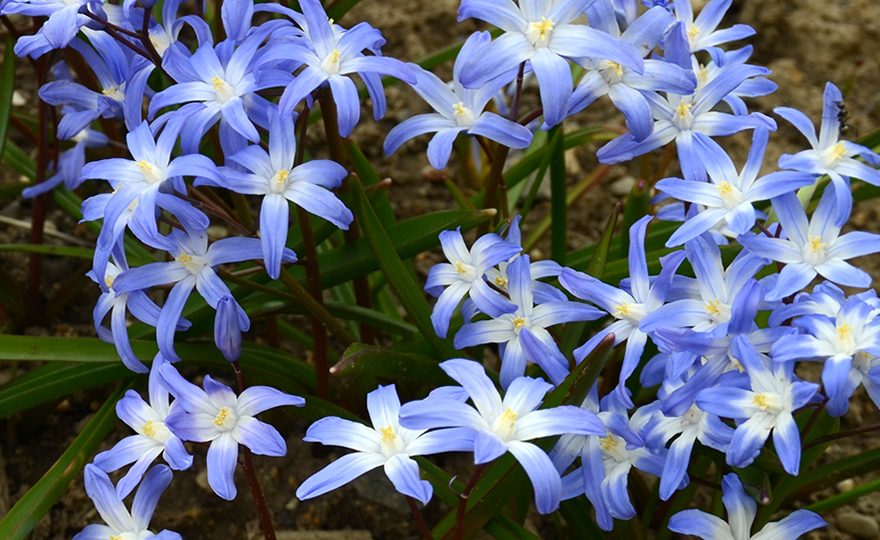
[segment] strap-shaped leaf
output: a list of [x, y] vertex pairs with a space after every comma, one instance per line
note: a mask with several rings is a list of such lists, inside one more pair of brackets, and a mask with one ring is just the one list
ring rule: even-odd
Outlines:
[[0, 537], [9, 540], [18, 540], [26, 537], [64, 492], [73, 479], [80, 474], [86, 463], [117, 421], [114, 405], [131, 385], [130, 383], [119, 386], [105, 402], [85, 428], [55, 463], [31, 489], [23, 496], [0, 522]]
[[0, 157], [4, 152], [4, 148], [7, 137], [7, 133], [9, 118], [11, 114], [14, 89], [16, 56], [13, 51], [14, 45], [14, 40], [11, 34], [6, 35], [3, 63], [0, 69]]
[[[374, 260], [385, 275], [391, 288], [419, 331], [431, 342], [440, 357], [444, 359], [455, 357], [457, 354], [449, 340], [439, 338], [434, 331], [430, 318], [431, 312], [421, 287], [412, 278], [395, 246], [366, 197], [359, 179], [355, 175], [351, 182], [355, 202], [354, 211], [361, 226], [365, 237], [375, 255]], [[494, 211], [484, 211], [476, 213], [488, 219], [494, 215]]]
[[336, 375], [369, 374], [381, 377], [392, 378], [396, 381], [414, 381], [425, 382], [436, 386], [452, 384], [452, 380], [442, 371], [437, 362], [389, 350], [360, 343], [356, 343], [348, 348], [343, 354], [339, 362], [330, 369], [331, 374]]

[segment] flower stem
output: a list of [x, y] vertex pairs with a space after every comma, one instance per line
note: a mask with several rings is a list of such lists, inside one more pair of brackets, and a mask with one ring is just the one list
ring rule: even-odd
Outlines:
[[457, 510], [456, 519], [454, 527], [454, 540], [460, 540], [463, 538], [463, 529], [465, 517], [467, 500], [474, 488], [477, 482], [482, 475], [489, 463], [485, 463], [477, 466], [472, 476], [463, 493], [459, 494], [459, 500]]
[[[250, 450], [243, 446], [244, 458], [243, 468], [246, 474], [249, 487], [253, 497], [261, 527], [265, 540], [276, 540], [276, 537], [270, 513], [252, 462], [252, 456]], [[237, 361], [231, 362], [235, 373], [239, 390], [239, 394], [243, 393], [245, 388], [241, 370]]]
[[405, 497], [422, 535], [427, 540], [435, 540], [421, 513], [414, 499], [409, 496], [405, 496]]
[[[307, 286], [309, 294], [318, 305], [323, 309], [323, 290], [321, 284], [321, 280], [316, 241], [310, 219], [310, 213], [296, 204], [297, 219], [299, 223], [306, 253], [306, 272]], [[326, 399], [329, 392], [329, 367], [327, 357], [327, 329], [317, 315], [312, 311], [311, 319], [314, 347], [314, 361], [316, 373], [317, 391], [318, 398]], [[301, 125], [294, 167], [299, 166], [304, 158], [304, 148], [308, 124], [306, 119]], [[309, 113], [308, 105], [300, 116], [307, 118]]]

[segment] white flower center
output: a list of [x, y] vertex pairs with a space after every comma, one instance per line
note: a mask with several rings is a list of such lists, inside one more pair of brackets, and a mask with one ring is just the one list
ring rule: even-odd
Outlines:
[[525, 35], [530, 44], [537, 48], [546, 47], [552, 35], [553, 28], [555, 24], [553, 20], [549, 20], [544, 17], [543, 16], [541, 22], [530, 22]]
[[802, 250], [802, 255], [806, 263], [812, 266], [816, 266], [825, 262], [827, 256], [824, 248], [828, 245], [822, 241], [821, 236], [808, 236], [808, 241], [804, 246]]
[[136, 164], [147, 183], [151, 185], [155, 183], [165, 181], [165, 176], [164, 171], [155, 165], [144, 160], [136, 161]]
[[717, 298], [704, 305], [704, 309], [709, 317], [710, 317], [713, 323], [717, 325], [722, 324], [730, 320], [731, 315], [731, 311], [730, 307], [723, 303]]
[[462, 127], [470, 127], [476, 119], [476, 117], [473, 111], [465, 106], [463, 101], [453, 105], [454, 113], [453, 118], [457, 126]]
[[615, 310], [613, 314], [616, 318], [626, 320], [635, 327], [638, 327], [639, 323], [647, 314], [643, 304], [633, 304], [626, 302], [622, 302], [621, 304], [614, 306]]
[[321, 68], [327, 73], [331, 75], [339, 74], [340, 64], [340, 50], [335, 49], [330, 52], [322, 63]]
[[624, 72], [624, 68], [620, 64], [605, 60], [599, 61], [599, 72], [605, 80], [608, 85], [613, 85], [619, 83], [622, 79]]
[[123, 101], [124, 97], [124, 93], [120, 86], [113, 85], [112, 87], [106, 88], [102, 90], [102, 94], [114, 100], [119, 102]]
[[693, 103], [689, 102], [682, 98], [678, 107], [676, 107], [672, 120], [673, 124], [680, 130], [688, 130], [692, 128], [694, 121], [694, 116], [691, 111]]
[[464, 263], [460, 261], [453, 262], [455, 268], [460, 275], [462, 279], [469, 282], [473, 282], [478, 277], [477, 275], [476, 268], [472, 265]]
[[405, 452], [405, 446], [402, 439], [400, 437], [394, 430], [393, 426], [389, 425], [378, 430], [381, 435], [381, 446], [382, 454], [386, 457]]
[[846, 154], [845, 146], [843, 142], [838, 142], [838, 143], [822, 151], [821, 155], [820, 155], [823, 166], [827, 169], [834, 169], [837, 164]]
[[507, 410], [499, 417], [495, 421], [492, 427], [493, 431], [502, 441], [506, 442], [512, 439], [515, 433], [515, 425], [518, 414], [514, 412], [511, 408], [507, 408]]
[[182, 252], [175, 260], [194, 275], [199, 274], [208, 264], [205, 257], [195, 256]]
[[743, 202], [743, 193], [735, 186], [726, 181], [723, 181], [719, 184], [715, 186], [724, 205], [727, 210], [732, 210]]
[[289, 186], [288, 178], [290, 173], [289, 169], [282, 169], [277, 171], [273, 177], [269, 181], [269, 185], [272, 192], [280, 194], [286, 191]]
[[753, 404], [759, 407], [763, 411], [775, 416], [780, 414], [784, 408], [784, 402], [782, 396], [776, 393], [760, 393], [754, 395]]
[[210, 80], [217, 97], [217, 101], [222, 104], [237, 95], [235, 89], [226, 81], [218, 76], [217, 76]]
[[164, 445], [168, 438], [172, 435], [170, 431], [163, 422], [154, 422], [149, 420], [141, 426], [141, 433], [146, 436]]
[[218, 412], [213, 422], [218, 430], [222, 432], [226, 432], [232, 430], [236, 426], [238, 418], [236, 411], [228, 407], [223, 407]]

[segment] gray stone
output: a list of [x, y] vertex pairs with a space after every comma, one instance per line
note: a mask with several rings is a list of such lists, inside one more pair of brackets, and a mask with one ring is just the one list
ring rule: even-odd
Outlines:
[[835, 523], [838, 529], [860, 539], [869, 540], [880, 538], [880, 526], [875, 518], [852, 512], [845, 512], [838, 515], [835, 519]]

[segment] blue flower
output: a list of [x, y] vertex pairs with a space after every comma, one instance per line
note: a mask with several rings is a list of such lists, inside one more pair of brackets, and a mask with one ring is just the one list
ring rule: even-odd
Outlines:
[[[584, 58], [575, 61], [587, 70], [572, 94], [569, 106], [569, 114], [574, 114], [582, 110], [606, 93], [614, 104], [625, 116], [627, 126], [636, 141], [642, 141], [650, 135], [654, 126], [651, 102], [644, 92], [662, 91], [685, 95], [693, 93], [698, 85], [693, 73], [669, 62], [655, 59], [645, 60], [643, 74], [610, 60]], [[674, 22], [667, 10], [661, 7], [653, 8], [634, 21], [622, 34], [610, 0], [594, 1], [586, 11], [591, 26], [640, 48], [650, 50], [659, 43], [668, 27]]]
[[675, 0], [674, 5], [675, 18], [684, 23], [691, 51], [699, 51], [711, 47], [715, 47], [721, 44], [746, 38], [755, 34], [755, 30], [747, 25], [739, 24], [727, 29], [717, 30], [721, 20], [730, 7], [733, 0], [712, 0], [705, 5], [695, 20], [691, 0]]
[[545, 121], [550, 127], [565, 119], [573, 87], [570, 67], [566, 59], [586, 57], [609, 60], [641, 72], [644, 66], [641, 53], [629, 43], [584, 25], [572, 24], [591, 2], [590, 0], [552, 0], [548, 1], [522, 0], [518, 6], [512, 2], [495, 2], [491, 0], [463, 0], [459, 10], [459, 21], [469, 18], [479, 18], [502, 29], [506, 32], [487, 47], [482, 55], [474, 58], [463, 67], [459, 78], [465, 88], [477, 88], [529, 60], [538, 80]]
[[556, 470], [566, 470], [579, 456], [582, 464], [563, 478], [563, 499], [569, 499], [584, 493], [596, 510], [597, 522], [602, 530], [610, 531], [613, 527], [613, 517], [624, 521], [637, 515], [628, 495], [628, 478], [631, 470], [635, 468], [660, 477], [667, 452], [665, 448], [650, 448], [641, 432], [654, 417], [655, 408], [639, 408], [630, 419], [627, 414], [626, 407], [618, 398], [618, 393], [609, 394], [597, 404], [597, 391], [595, 387], [582, 405], [583, 409], [595, 412], [606, 428], [600, 435], [563, 435], [551, 454]]
[[220, 168], [225, 179], [219, 183], [207, 178], [196, 179], [195, 185], [210, 185], [221, 186], [236, 192], [251, 195], [264, 195], [260, 213], [260, 225], [262, 256], [266, 264], [267, 272], [272, 279], [278, 279], [289, 227], [289, 201], [343, 229], [347, 229], [353, 218], [352, 212], [328, 189], [339, 187], [347, 173], [346, 169], [331, 160], [313, 160], [295, 167], [296, 141], [294, 130], [294, 119], [290, 117], [283, 118], [273, 112], [270, 122], [269, 153], [258, 145], [252, 145], [226, 159], [241, 170], [228, 167]]
[[20, 36], [14, 48], [15, 54], [21, 57], [28, 56], [35, 59], [54, 49], [62, 49], [68, 46], [75, 37], [82, 26], [88, 22], [88, 17], [80, 12], [86, 10], [93, 12], [99, 10], [103, 0], [11, 0], [3, 3], [0, 15], [20, 14], [35, 17], [44, 16], [48, 17], [35, 36]]
[[[241, 331], [247, 331], [250, 325], [247, 314], [233, 299], [227, 286], [216, 274], [215, 269], [218, 265], [260, 258], [262, 251], [259, 238], [226, 238], [209, 245], [206, 231], [186, 232], [176, 229], [167, 237], [175, 246], [168, 250], [174, 260], [166, 262], [156, 262], [128, 270], [117, 277], [114, 282], [114, 288], [119, 293], [148, 289], [155, 286], [173, 284], [157, 322], [156, 336], [159, 348], [165, 357], [172, 361], [180, 359], [174, 350], [174, 338], [175, 328], [185, 303], [192, 290], [196, 288], [210, 306], [218, 310], [215, 319], [215, 327], [228, 328], [235, 323]], [[215, 332], [215, 342], [229, 361], [237, 359], [240, 350], [230, 350], [225, 346], [227, 335]], [[286, 248], [282, 260], [293, 263], [296, 259], [292, 251]], [[218, 309], [224, 298], [223, 307], [232, 309]], [[228, 321], [233, 318], [238, 322]]]
[[432, 495], [431, 483], [420, 479], [419, 466], [411, 457], [453, 451], [470, 451], [473, 447], [474, 431], [464, 428], [452, 428], [426, 432], [422, 430], [412, 430], [399, 426], [400, 403], [395, 385], [381, 386], [367, 395], [367, 406], [373, 428], [337, 417], [325, 417], [312, 424], [303, 439], [307, 442], [319, 442], [325, 445], [342, 446], [357, 451], [341, 457], [307, 479], [298, 487], [296, 495], [301, 501], [324, 494], [345, 484], [374, 468], [384, 465], [384, 471], [399, 492], [427, 504]]
[[[122, 226], [130, 219], [138, 222], [138, 228], [133, 228], [133, 232], [147, 233], [140, 240], [160, 248], [169, 247], [159, 234], [156, 222], [156, 200], [162, 188], [185, 192], [182, 176], [204, 176], [219, 179], [219, 173], [213, 162], [206, 156], [195, 154], [170, 158], [178, 135], [192, 110], [181, 109], [174, 120], [165, 125], [157, 140], [146, 121], [127, 134], [126, 141], [133, 159], [113, 158], [88, 163], [83, 168], [83, 177], [104, 179], [110, 182], [115, 191], [107, 201], [103, 211], [104, 223], [97, 241], [98, 249], [109, 251], [125, 230]], [[188, 212], [195, 214], [195, 210], [189, 205]], [[192, 216], [193, 221], [199, 221], [199, 217]]]
[[864, 377], [865, 366], [858, 366], [855, 359], [861, 353], [860, 361], [863, 365], [868, 360], [880, 356], [880, 311], [857, 296], [852, 296], [843, 303], [838, 312], [831, 317], [821, 314], [804, 315], [793, 321], [792, 325], [803, 330], [805, 334], [791, 334], [783, 337], [773, 345], [771, 351], [774, 361], [824, 360], [822, 381], [829, 400], [826, 405], [831, 416], [842, 416], [848, 409], [849, 399]]
[[63, 116], [58, 127], [58, 138], [70, 139], [85, 129], [98, 117], [124, 119], [126, 127], [130, 132], [141, 123], [143, 100], [148, 78], [154, 68], [153, 64], [142, 57], [132, 53], [105, 32], [83, 28], [83, 32], [89, 40], [90, 45], [80, 39], [71, 40], [70, 46], [80, 54], [94, 73], [101, 87], [101, 92], [96, 92], [74, 81], [65, 68], [55, 69], [56, 80], [43, 85], [39, 91], [40, 98], [51, 105], [62, 106]]
[[491, 462], [509, 451], [524, 468], [534, 488], [537, 509], [542, 515], [553, 511], [559, 506], [562, 491], [561, 479], [547, 454], [536, 445], [526, 442], [532, 439], [563, 434], [595, 435], [606, 433], [603, 424], [593, 413], [574, 406], [562, 406], [550, 409], [536, 410], [552, 385], [541, 379], [522, 377], [515, 379], [507, 390], [503, 400], [480, 364], [469, 360], [453, 359], [440, 364], [441, 368], [462, 386], [474, 404], [474, 408], [456, 399], [434, 395], [424, 400], [405, 404], [400, 411], [400, 424], [410, 429], [428, 429], [450, 427], [467, 427], [475, 432], [473, 448], [475, 464]]
[[678, 267], [684, 259], [684, 252], [674, 252], [663, 259], [663, 270], [653, 282], [649, 279], [644, 245], [647, 226], [653, 217], [645, 216], [630, 228], [629, 264], [632, 294], [606, 284], [591, 276], [566, 268], [559, 276], [560, 284], [575, 296], [594, 303], [612, 315], [617, 320], [599, 332], [574, 352], [575, 359], [580, 362], [611, 332], [615, 337], [615, 345], [627, 341], [626, 349], [621, 367], [620, 380], [616, 390], [619, 400], [631, 408], [633, 404], [626, 391], [625, 384], [638, 365], [649, 336], [640, 329], [641, 320], [663, 305]]
[[674, 178], [661, 179], [656, 185], [657, 189], [680, 200], [701, 205], [704, 209], [686, 221], [670, 238], [667, 243], [668, 247], [680, 245], [722, 224], [735, 235], [745, 234], [753, 228], [756, 220], [755, 202], [770, 199], [813, 183], [815, 179], [809, 174], [791, 171], [779, 171], [757, 178], [763, 159], [769, 136], [768, 130], [762, 126], [754, 129], [754, 137], [748, 160], [739, 174], [732, 161], [726, 154], [720, 154], [716, 160], [707, 160], [706, 165], [710, 183], [696, 182]]
[[[135, 318], [149, 325], [156, 326], [161, 310], [143, 291], [136, 290], [126, 293], [117, 293], [113, 287], [116, 276], [128, 269], [123, 250], [118, 250], [116, 259], [120, 266], [108, 262], [104, 264], [104, 276], [102, 280], [94, 269], [88, 273], [89, 277], [101, 286], [102, 292], [93, 310], [93, 316], [96, 333], [102, 341], [114, 344], [120, 357], [127, 368], [138, 373], [144, 373], [148, 371], [133, 352], [128, 335], [126, 321], [126, 308], [130, 311]], [[182, 331], [190, 328], [190, 322], [180, 318], [175, 328]], [[111, 316], [110, 331], [102, 325], [104, 319], [109, 312]]]
[[726, 455], [726, 462], [733, 467], [745, 467], [753, 463], [772, 431], [775, 450], [786, 472], [797, 476], [800, 467], [801, 449], [800, 434], [792, 413], [810, 401], [817, 392], [819, 385], [801, 381], [793, 375], [794, 361], [774, 362], [757, 352], [749, 340], [743, 334], [733, 337], [732, 346], [733, 354], [741, 363], [749, 377], [751, 384], [751, 390], [732, 387], [718, 387], [702, 390], [696, 397], [697, 406], [703, 411], [723, 417], [745, 420], [737, 426]]
[[[758, 256], [785, 263], [772, 290], [766, 293], [765, 300], [776, 301], [800, 291], [818, 274], [835, 283], [842, 285], [865, 288], [870, 286], [872, 279], [870, 275], [846, 262], [848, 259], [880, 251], [880, 235], [859, 231], [840, 235], [840, 226], [836, 225], [837, 211], [836, 190], [826, 188], [809, 222], [797, 195], [789, 192], [771, 200], [787, 239], [770, 237], [750, 233], [739, 237], [739, 242], [747, 249]], [[847, 191], [846, 198], [852, 195]]]
[[515, 311], [516, 307], [491, 288], [485, 280], [485, 274], [490, 268], [519, 254], [523, 248], [510, 242], [506, 242], [496, 234], [490, 234], [480, 237], [469, 251], [458, 228], [454, 231], [444, 231], [440, 233], [440, 241], [445, 257], [451, 262], [437, 264], [430, 269], [424, 290], [438, 299], [430, 316], [437, 336], [445, 338], [454, 311], [462, 299], [468, 294], [480, 311], [494, 317]]
[[[150, 119], [162, 108], [178, 103], [197, 102], [203, 104], [187, 120], [181, 133], [181, 147], [184, 153], [195, 153], [203, 136], [213, 124], [222, 118], [221, 127], [225, 134], [224, 139], [237, 136], [256, 143], [261, 139], [253, 121], [265, 119], [273, 105], [254, 93], [259, 90], [284, 84], [291, 78], [288, 74], [266, 69], [261, 72], [258, 80], [254, 72], [254, 60], [258, 48], [266, 37], [267, 29], [252, 35], [237, 48], [232, 41], [226, 41], [214, 47], [211, 43], [204, 43], [188, 59], [176, 48], [168, 49], [163, 65], [167, 72], [178, 82], [153, 96], [149, 108]], [[167, 113], [173, 116], [180, 113], [175, 112]]]
[[503, 314], [494, 319], [465, 324], [455, 336], [454, 345], [458, 349], [485, 343], [501, 343], [501, 361], [500, 380], [502, 388], [508, 388], [513, 380], [524, 375], [527, 361], [537, 362], [554, 384], [560, 384], [568, 373], [568, 361], [561, 353], [553, 337], [546, 329], [551, 326], [566, 322], [596, 320], [604, 313], [586, 304], [567, 301], [557, 301], [534, 305], [529, 255], [523, 255], [514, 259], [506, 268], [509, 280], [507, 289], [511, 300], [517, 307], [516, 312]]
[[723, 495], [722, 500], [728, 514], [728, 523], [718, 517], [696, 509], [684, 510], [672, 516], [669, 522], [669, 529], [675, 532], [694, 535], [705, 540], [772, 540], [779, 539], [794, 540], [810, 531], [828, 524], [816, 513], [806, 510], [796, 510], [778, 522], [767, 523], [761, 531], [751, 535], [752, 526], [757, 513], [757, 503], [747, 495], [736, 473], [728, 473], [722, 480]]
[[84, 471], [86, 493], [94, 502], [96, 509], [106, 525], [94, 524], [88, 525], [79, 533], [74, 536], [72, 540], [106, 540], [110, 538], [135, 538], [139, 540], [182, 540], [181, 534], [165, 530], [155, 534], [149, 530], [149, 523], [159, 499], [172, 480], [172, 471], [166, 465], [157, 465], [148, 472], [135, 495], [130, 513], [119, 498], [108, 475], [95, 465], [87, 464]]
[[186, 412], [175, 412], [166, 418], [165, 422], [170, 431], [185, 441], [210, 442], [207, 457], [207, 468], [208, 484], [217, 495], [227, 500], [235, 499], [236, 491], [233, 476], [238, 461], [238, 445], [242, 444], [257, 455], [280, 456], [286, 455], [286, 443], [275, 428], [256, 419], [255, 415], [272, 408], [289, 405], [301, 407], [305, 404], [304, 398], [285, 394], [273, 388], [262, 386], [253, 386], [246, 389], [238, 396], [227, 386], [215, 381], [207, 374], [204, 379], [203, 390], [185, 380], [169, 363], [159, 367], [159, 374], [162, 383], [177, 400]]
[[188, 454], [180, 439], [169, 430], [165, 423], [166, 418], [176, 410], [178, 406], [169, 403], [169, 394], [160, 382], [158, 368], [168, 362], [159, 352], [154, 359], [151, 369], [148, 383], [150, 403], [146, 403], [137, 392], [130, 389], [116, 405], [117, 416], [138, 434], [121, 439], [111, 450], [102, 452], [95, 457], [94, 464], [108, 474], [129, 464], [135, 463], [117, 484], [116, 493], [120, 500], [124, 499], [140, 481], [145, 471], [160, 454], [174, 470], [183, 470], [192, 466], [192, 456]]
[[387, 135], [384, 146], [385, 153], [390, 156], [406, 141], [421, 134], [436, 132], [428, 146], [428, 157], [432, 166], [439, 170], [446, 167], [456, 135], [463, 132], [469, 135], [483, 136], [510, 148], [525, 148], [532, 142], [532, 133], [525, 127], [491, 112], [484, 111], [487, 104], [515, 74], [511, 72], [490, 82], [478, 89], [465, 89], [458, 80], [463, 65], [482, 54], [485, 46], [491, 39], [488, 32], [478, 32], [471, 35], [462, 47], [454, 66], [451, 86], [444, 83], [435, 75], [414, 64], [408, 64], [417, 81], [413, 86], [414, 90], [438, 112], [414, 116], [394, 127]]
[[631, 134], [622, 135], [603, 146], [596, 154], [602, 163], [611, 164], [627, 161], [665, 145], [674, 140], [677, 146], [680, 164], [685, 180], [706, 181], [707, 163], [725, 159], [726, 153], [711, 137], [729, 135], [744, 130], [763, 126], [771, 130], [776, 130], [776, 122], [760, 113], [753, 113], [747, 116], [739, 116], [712, 110], [724, 97], [737, 88], [748, 78], [769, 73], [767, 69], [756, 66], [730, 64], [719, 69], [718, 75], [710, 82], [689, 96], [668, 93], [666, 99], [647, 94], [651, 99], [655, 121], [651, 135], [640, 142]]
[[[371, 49], [382, 37], [377, 30], [364, 23], [358, 25], [342, 33], [335, 32], [319, 0], [302, 0], [300, 4], [307, 24], [308, 35], [304, 35], [301, 40], [281, 43], [271, 48], [261, 60], [261, 65], [268, 65], [274, 62], [291, 61], [299, 62], [307, 66], [286, 87], [279, 102], [280, 111], [283, 116], [289, 115], [298, 104], [320, 86], [328, 83], [337, 107], [340, 135], [348, 137], [360, 118], [360, 101], [355, 83], [348, 75], [358, 73], [365, 80], [369, 92], [375, 103], [384, 103], [382, 86], [377, 76], [381, 74], [394, 76], [409, 84], [415, 84], [416, 80], [409, 68], [398, 60], [377, 55], [369, 56], [362, 54], [363, 49]], [[384, 107], [374, 109], [375, 119], [380, 118], [384, 113]]]
[[801, 171], [819, 176], [828, 174], [837, 194], [838, 210], [834, 223], [840, 227], [847, 221], [852, 209], [852, 199], [848, 182], [849, 177], [854, 177], [880, 187], [880, 172], [855, 159], [861, 157], [870, 164], [876, 166], [880, 165], [880, 156], [864, 146], [847, 141], [840, 141], [843, 95], [837, 87], [829, 82], [825, 87], [823, 113], [818, 139], [813, 123], [800, 111], [784, 107], [775, 108], [774, 112], [789, 121], [806, 137], [812, 148], [793, 155], [780, 156], [779, 167]]

